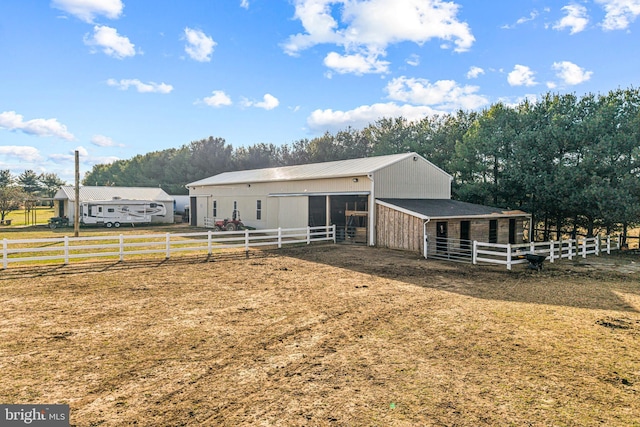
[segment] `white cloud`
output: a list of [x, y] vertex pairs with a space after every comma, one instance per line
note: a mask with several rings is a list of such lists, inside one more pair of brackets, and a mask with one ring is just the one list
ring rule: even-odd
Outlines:
[[382, 61], [378, 60], [377, 55], [364, 55], [360, 54], [346, 55], [341, 55], [335, 52], [331, 52], [325, 57], [324, 62], [325, 66], [341, 74], [352, 73], [358, 75], [370, 73], [387, 73], [390, 62]]
[[245, 9], [248, 9], [249, 7], [249, 1], [247, 0], [241, 0], [241, 2], [240, 6]]
[[576, 85], [588, 81], [593, 73], [592, 71], [588, 71], [571, 62], [567, 61], [553, 63], [552, 68], [557, 71], [557, 77], [563, 80], [564, 83], [568, 85]]
[[78, 146], [74, 151], [73, 149], [74, 156], [75, 158], [75, 151], [78, 151], [80, 157], [81, 156], [85, 156], [85, 157], [89, 155], [89, 152], [82, 146]]
[[469, 70], [466, 75], [467, 79], [474, 79], [485, 73], [484, 69], [480, 67], [475, 66], [471, 66]]
[[422, 106], [400, 105], [391, 102], [389, 103], [379, 103], [371, 105], [364, 105], [348, 111], [342, 111], [329, 109], [313, 111], [307, 119], [307, 123], [310, 129], [315, 132], [336, 131], [343, 129], [349, 126], [356, 128], [362, 128], [384, 117], [403, 117], [410, 121], [418, 121], [427, 116], [444, 113], [440, 111], [435, 110], [428, 106]]
[[407, 64], [411, 66], [416, 66], [420, 65], [420, 58], [418, 55], [414, 54], [412, 54], [406, 61]]
[[271, 110], [275, 108], [279, 105], [279, 100], [275, 97], [268, 93], [263, 96], [263, 101], [259, 102], [252, 101], [244, 99], [243, 105], [247, 107], [252, 107], [261, 108], [267, 110]]
[[337, 65], [339, 72], [350, 72], [363, 73], [365, 68], [368, 72], [387, 72], [387, 66], [377, 58], [385, 55], [387, 46], [408, 41], [421, 45], [433, 39], [444, 40], [447, 48], [451, 43], [455, 51], [462, 52], [468, 50], [475, 40], [467, 23], [459, 21], [457, 17], [459, 5], [441, 0], [305, 0], [295, 0], [295, 16], [302, 24], [306, 32], [290, 36], [283, 47], [286, 54], [297, 55], [302, 51], [319, 44], [333, 44], [344, 48], [344, 54], [334, 54], [325, 60], [326, 66]]
[[211, 55], [217, 43], [210, 37], [205, 34], [204, 32], [186, 27], [184, 31], [187, 44], [185, 47], [185, 52], [193, 59], [200, 62], [209, 62], [211, 59]]
[[511, 86], [533, 86], [537, 84], [534, 77], [535, 72], [534, 72], [527, 66], [516, 64], [514, 70], [509, 73], [507, 78], [508, 82]]
[[55, 153], [48, 156], [48, 159], [52, 160], [57, 163], [72, 162], [75, 160], [75, 151], [78, 151], [81, 163], [90, 165], [101, 164], [109, 164], [115, 161], [119, 160], [119, 158], [114, 156], [92, 156], [86, 148], [80, 146], [75, 149], [69, 151], [65, 154]]
[[95, 25], [93, 36], [85, 35], [84, 42], [87, 46], [102, 48], [102, 51], [109, 56], [119, 59], [136, 55], [135, 45], [126, 37], [119, 35], [116, 29], [106, 26]]
[[640, 0], [596, 0], [596, 2], [602, 5], [606, 13], [604, 20], [601, 25], [606, 30], [617, 30], [626, 29], [636, 18], [640, 13]]
[[536, 103], [538, 99], [537, 94], [525, 94], [524, 96], [518, 97], [514, 99], [505, 97], [500, 97], [497, 101], [502, 103], [508, 107], [515, 108], [524, 102], [527, 101], [531, 103]]
[[62, 10], [88, 23], [92, 23], [96, 16], [104, 16], [110, 19], [116, 19], [120, 17], [124, 6], [121, 0], [52, 0], [52, 7]]
[[506, 24], [501, 27], [503, 29], [513, 29], [519, 25], [535, 20], [538, 16], [539, 15], [538, 11], [534, 10], [535, 11], [532, 11], [528, 17], [522, 17], [517, 20], [515, 24]]
[[11, 157], [15, 158], [21, 161], [28, 162], [33, 162], [41, 160], [41, 158], [39, 150], [33, 147], [27, 146], [0, 146], [0, 155]]
[[232, 104], [232, 100], [225, 92], [220, 90], [212, 91], [212, 96], [206, 97], [203, 100], [204, 103], [210, 106], [215, 107], [228, 106]]
[[91, 138], [90, 142], [94, 145], [101, 147], [124, 147], [124, 145], [123, 144], [119, 144], [114, 141], [110, 138], [106, 136], [102, 135], [95, 135]]
[[108, 79], [106, 83], [110, 86], [116, 87], [122, 90], [128, 90], [131, 86], [135, 87], [138, 92], [143, 93], [155, 93], [168, 94], [173, 90], [173, 86], [168, 84], [162, 83], [159, 84], [154, 82], [144, 83], [137, 79], [123, 79], [118, 81], [114, 79]]
[[476, 86], [459, 86], [455, 81], [449, 80], [442, 80], [431, 83], [425, 79], [421, 79], [402, 77], [398, 77], [389, 82], [385, 90], [388, 94], [389, 99], [417, 105], [425, 105], [434, 106], [440, 110], [476, 109], [488, 104], [489, 100], [483, 96], [475, 94], [480, 89]]
[[0, 113], [0, 128], [4, 128], [12, 131], [17, 130], [30, 135], [45, 136], [45, 137], [52, 136], [71, 141], [75, 140], [75, 137], [67, 130], [66, 126], [57, 121], [57, 119], [34, 119], [26, 121], [23, 120], [23, 116], [13, 111], [9, 111]]
[[560, 30], [570, 28], [570, 34], [575, 34], [584, 30], [588, 24], [589, 20], [586, 7], [576, 4], [570, 4], [562, 8], [567, 14], [553, 26], [553, 29]]

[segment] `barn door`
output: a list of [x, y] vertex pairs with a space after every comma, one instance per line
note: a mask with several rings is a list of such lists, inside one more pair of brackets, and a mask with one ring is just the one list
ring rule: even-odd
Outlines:
[[190, 197], [190, 225], [193, 226], [197, 226], [197, 198], [195, 197]]
[[464, 252], [469, 252], [471, 244], [470, 235], [470, 229], [471, 221], [461, 221], [460, 226], [460, 249]]
[[326, 206], [327, 196], [309, 196], [308, 201], [308, 226], [312, 227], [319, 226], [327, 226], [327, 210]]

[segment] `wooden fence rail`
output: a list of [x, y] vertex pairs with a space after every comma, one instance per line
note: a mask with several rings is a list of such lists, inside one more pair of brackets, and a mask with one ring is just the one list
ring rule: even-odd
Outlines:
[[322, 241], [335, 241], [336, 231], [335, 225], [317, 227], [259, 230], [226, 231], [216, 232], [212, 231], [188, 233], [172, 233], [141, 235], [123, 235], [83, 237], [69, 237], [34, 239], [2, 239], [2, 268], [7, 270], [9, 263], [19, 263], [45, 261], [62, 261], [67, 265], [71, 259], [105, 257], [117, 258], [122, 262], [126, 256], [148, 254], [163, 254], [168, 260], [173, 253], [189, 251], [194, 252], [206, 251], [209, 256], [216, 250], [234, 248], [243, 248], [248, 251], [252, 248], [267, 246], [280, 248], [284, 245], [298, 243], [308, 243]]

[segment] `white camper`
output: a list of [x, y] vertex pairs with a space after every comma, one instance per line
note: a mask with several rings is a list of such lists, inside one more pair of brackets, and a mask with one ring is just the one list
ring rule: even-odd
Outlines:
[[124, 223], [137, 224], [151, 223], [151, 216], [162, 216], [166, 215], [166, 209], [163, 204], [151, 201], [114, 199], [112, 200], [98, 200], [82, 202], [80, 207], [81, 217], [81, 224], [86, 225], [103, 225], [108, 228], [117, 227]]

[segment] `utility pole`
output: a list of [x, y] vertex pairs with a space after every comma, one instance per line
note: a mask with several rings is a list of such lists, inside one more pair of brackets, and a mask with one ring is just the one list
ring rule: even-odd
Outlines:
[[74, 209], [75, 207], [74, 222], [74, 236], [79, 238], [79, 225], [80, 207], [79, 192], [80, 194], [79, 187], [80, 182], [79, 163], [79, 152], [77, 149], [75, 152], [75, 204]]

